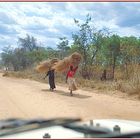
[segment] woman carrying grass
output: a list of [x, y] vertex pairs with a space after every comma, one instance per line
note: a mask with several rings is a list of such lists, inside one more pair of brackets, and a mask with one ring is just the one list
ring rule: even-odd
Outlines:
[[73, 91], [77, 90], [77, 88], [74, 76], [76, 72], [76, 71], [78, 68], [78, 66], [75, 67], [75, 68], [71, 65], [70, 64], [70, 68], [67, 74], [66, 79], [66, 83], [68, 83], [70, 92], [70, 95], [73, 96], [72, 90]]

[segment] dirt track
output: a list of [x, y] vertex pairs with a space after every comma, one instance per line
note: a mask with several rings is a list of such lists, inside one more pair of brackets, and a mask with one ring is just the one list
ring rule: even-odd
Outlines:
[[49, 91], [49, 86], [46, 84], [26, 79], [19, 79], [6, 77], [2, 77], [2, 73], [0, 73], [0, 119], [11, 118], [34, 118], [41, 117], [45, 118], [58, 117], [79, 117], [85, 119], [102, 119], [106, 118], [140, 120], [140, 101], [134, 101], [120, 98], [108, 95], [100, 94], [93, 92], [84, 91], [80, 90], [76, 91], [74, 96], [70, 98], [67, 88], [63, 87], [57, 86], [57, 90], [54, 93]]

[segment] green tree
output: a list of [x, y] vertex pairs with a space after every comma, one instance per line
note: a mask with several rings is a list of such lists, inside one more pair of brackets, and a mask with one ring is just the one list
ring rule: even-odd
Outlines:
[[116, 66], [116, 64], [118, 57], [120, 54], [120, 37], [117, 35], [112, 35], [111, 37], [110, 35], [108, 42], [109, 40], [108, 44], [109, 42], [108, 47], [108, 55], [109, 53], [108, 58], [109, 62], [112, 67], [113, 78], [112, 76], [113, 80], [114, 79], [114, 75]]
[[80, 24], [78, 20], [74, 19], [75, 24], [79, 27], [79, 31], [76, 33], [72, 35], [72, 37], [74, 41], [73, 45], [76, 49], [77, 47], [78, 52], [80, 52], [83, 56], [83, 65], [84, 63], [83, 69], [87, 69], [86, 68], [89, 62], [88, 59], [89, 55], [89, 51], [91, 43], [91, 40], [92, 32], [91, 28], [89, 24], [91, 20], [91, 18], [88, 14], [86, 17], [86, 19], [85, 23], [81, 24]]
[[10, 47], [12, 46], [6, 46], [8, 47], [4, 47], [1, 54], [1, 59], [2, 65], [9, 69], [11, 67], [12, 63], [11, 63], [13, 51], [14, 50]]
[[27, 51], [31, 51], [39, 49], [38, 48], [37, 41], [34, 37], [27, 34], [25, 38], [19, 38], [18, 40], [19, 46], [20, 46], [26, 50]]
[[68, 47], [69, 42], [66, 37], [59, 38], [60, 40], [59, 45], [58, 43], [57, 47], [60, 51], [60, 57], [61, 59], [65, 57], [67, 54], [68, 56], [68, 53], [70, 49], [69, 45]]

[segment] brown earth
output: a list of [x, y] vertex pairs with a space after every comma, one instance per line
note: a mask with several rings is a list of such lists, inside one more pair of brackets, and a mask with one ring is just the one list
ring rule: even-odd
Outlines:
[[118, 96], [113, 96], [104, 94], [100, 94], [99, 91], [90, 91], [78, 90], [75, 92], [73, 97], [70, 96], [67, 87], [63, 86], [57, 86], [56, 91], [52, 92], [48, 91], [49, 87], [47, 84], [34, 81], [27, 79], [20, 79], [7, 77], [3, 77], [1, 72], [0, 74], [0, 119], [13, 118], [35, 118], [42, 117], [40, 118], [71, 117], [79, 117], [85, 120], [90, 119], [123, 119], [136, 120], [140, 120], [140, 101], [136, 100], [131, 100], [127, 98], [121, 98]]

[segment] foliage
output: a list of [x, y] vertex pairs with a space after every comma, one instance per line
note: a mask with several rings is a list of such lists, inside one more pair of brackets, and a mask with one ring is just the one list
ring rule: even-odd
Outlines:
[[131, 76], [131, 71], [130, 67], [134, 64], [140, 64], [140, 38], [132, 36], [128, 37], [121, 37], [118, 35], [110, 33], [108, 29], [98, 29], [94, 27], [94, 22], [88, 13], [84, 22], [82, 22], [78, 19], [74, 19], [74, 23], [77, 27], [78, 30], [72, 34], [72, 41], [71, 45], [69, 40], [65, 37], [60, 37], [59, 40], [60, 40], [56, 48], [39, 46], [36, 38], [27, 34], [24, 38], [19, 37], [17, 42], [18, 48], [13, 48], [10, 46], [5, 47], [1, 54], [1, 65], [10, 69], [17, 71], [21, 70], [26, 69], [33, 66], [41, 61], [52, 58], [57, 58], [62, 59], [67, 56], [76, 51], [82, 54], [83, 60], [80, 66], [79, 74], [84, 78], [88, 79], [95, 78], [98, 74], [98, 79], [101, 79], [99, 77], [104, 70], [107, 70], [107, 75], [112, 75], [106, 77], [112, 77], [109, 79], [113, 79], [117, 77], [116, 70], [122, 73], [123, 78], [129, 79]]

